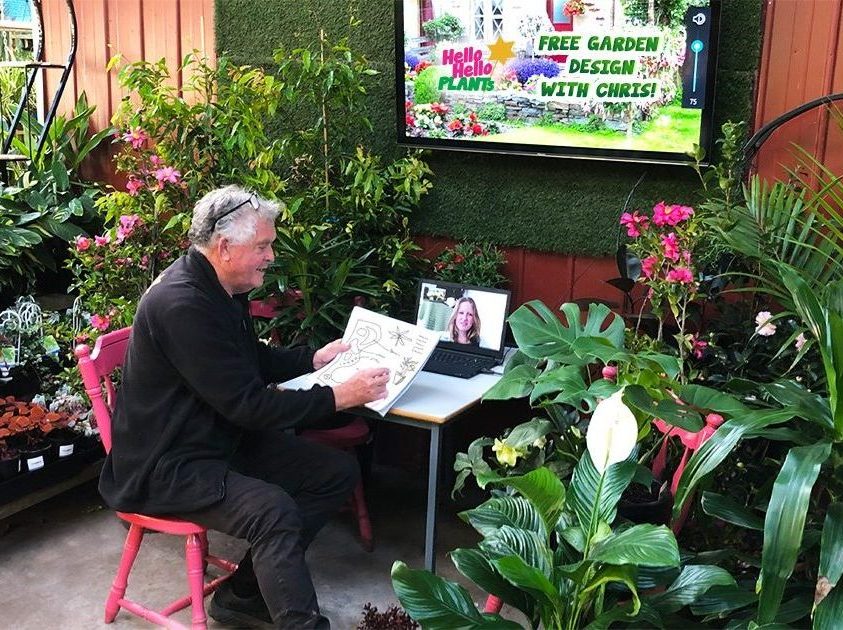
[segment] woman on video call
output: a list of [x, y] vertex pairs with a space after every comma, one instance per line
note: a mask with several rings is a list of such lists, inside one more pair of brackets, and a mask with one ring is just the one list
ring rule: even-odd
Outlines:
[[481, 324], [475, 301], [469, 297], [462, 297], [457, 302], [446, 328], [446, 336], [444, 340], [462, 344], [466, 344], [479, 345], [480, 339], [480, 328]]

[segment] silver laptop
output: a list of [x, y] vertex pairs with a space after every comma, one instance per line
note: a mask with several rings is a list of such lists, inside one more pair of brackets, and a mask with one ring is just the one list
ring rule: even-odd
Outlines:
[[503, 360], [505, 353], [506, 322], [511, 295], [509, 290], [473, 286], [425, 279], [419, 281], [417, 297], [416, 323], [423, 327], [440, 333], [440, 342], [423, 368], [427, 371], [469, 379], [479, 373], [487, 371]]

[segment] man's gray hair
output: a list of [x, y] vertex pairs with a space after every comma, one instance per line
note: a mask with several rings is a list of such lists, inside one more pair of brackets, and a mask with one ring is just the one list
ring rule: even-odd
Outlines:
[[[255, 195], [259, 206], [256, 210], [249, 202], [253, 193], [235, 185], [230, 185], [212, 191], [203, 196], [195, 205], [188, 237], [193, 245], [202, 250], [207, 249], [215, 238], [226, 236], [234, 244], [242, 244], [255, 236], [259, 219], [274, 223], [280, 211], [279, 205]], [[225, 214], [239, 204], [243, 204], [233, 212]]]

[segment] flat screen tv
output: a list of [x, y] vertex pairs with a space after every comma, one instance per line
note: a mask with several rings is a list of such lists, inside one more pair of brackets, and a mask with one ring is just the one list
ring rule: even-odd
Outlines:
[[648, 0], [396, 0], [396, 82], [398, 141], [401, 145], [459, 150], [666, 163], [687, 163], [696, 143], [710, 153], [720, 0], [679, 0], [667, 14], [648, 15]]

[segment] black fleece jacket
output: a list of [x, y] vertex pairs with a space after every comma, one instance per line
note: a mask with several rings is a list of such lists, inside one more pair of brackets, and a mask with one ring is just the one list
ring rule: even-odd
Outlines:
[[112, 421], [112, 447], [100, 475], [99, 490], [108, 505], [117, 510], [155, 514], [187, 512], [211, 505], [225, 495], [224, 477], [243, 430], [278, 430], [313, 423], [336, 411], [332, 389], [320, 386], [308, 391], [282, 391], [266, 388], [269, 383], [286, 380], [313, 370], [313, 351], [307, 348], [274, 349], [256, 340], [245, 295], [230, 297], [218, 281], [215, 271], [203, 254], [192, 248], [160, 275], [139, 302]]

